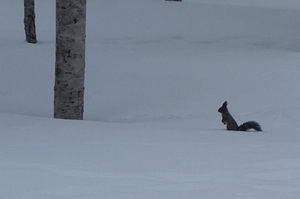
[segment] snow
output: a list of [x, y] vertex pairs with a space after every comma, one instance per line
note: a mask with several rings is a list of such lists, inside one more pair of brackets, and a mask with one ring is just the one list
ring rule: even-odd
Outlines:
[[[83, 121], [53, 120], [53, 98], [55, 43], [55, 1], [36, 1], [36, 20], [38, 44], [26, 44], [23, 26], [23, 3], [11, 0], [1, 0], [0, 11], [5, 17], [0, 18], [1, 29], [0, 34], [1, 71], [0, 76], [0, 172], [1, 178], [0, 191], [3, 198], [46, 199], [79, 198], [84, 199], [184, 199], [189, 198], [256, 199], [295, 199], [300, 197], [299, 113], [300, 109], [299, 93], [300, 5], [299, 0], [185, 0], [181, 3], [158, 0], [88, 0], [87, 5], [87, 23], [85, 113]], [[226, 131], [217, 110], [226, 99], [229, 109], [238, 124], [254, 119], [261, 124], [263, 132], [234, 132]]]

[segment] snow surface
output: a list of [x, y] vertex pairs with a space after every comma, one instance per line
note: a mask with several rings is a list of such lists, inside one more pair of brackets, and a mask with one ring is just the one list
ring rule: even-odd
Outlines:
[[[1, 64], [0, 83], [0, 176], [0, 192], [2, 198], [42, 199], [99, 199], [190, 199], [195, 198], [218, 199], [295, 199], [300, 197], [300, 135], [299, 131], [300, 111], [299, 89], [300, 37], [300, 0], [184, 0], [180, 3], [160, 0], [87, 0], [87, 29], [85, 113], [85, 121], [52, 120], [55, 46], [55, 1], [44, 0], [36, 1], [36, 19], [38, 43], [34, 45], [26, 43], [23, 27], [23, 4], [15, 0], [0, 0], [1, 19], [0, 42]], [[226, 99], [229, 103], [228, 108], [239, 124], [249, 120], [255, 120], [261, 124], [263, 132], [229, 132], [221, 122], [221, 115], [216, 111]]]

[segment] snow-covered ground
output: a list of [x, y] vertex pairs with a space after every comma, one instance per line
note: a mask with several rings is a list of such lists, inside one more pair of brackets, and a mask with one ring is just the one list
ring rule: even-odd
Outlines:
[[[79, 198], [84, 199], [188, 199], [194, 198], [217, 199], [298, 199], [300, 195], [300, 136], [299, 129], [300, 95], [299, 88], [300, 66], [300, 0], [184, 0], [180, 3], [157, 0], [87, 0], [87, 22], [85, 116], [85, 121], [70, 121], [52, 119], [55, 46], [55, 1], [44, 0], [36, 1], [36, 20], [38, 41], [36, 45], [24, 43], [23, 16], [23, 3], [15, 0], [0, 0], [1, 19], [0, 42], [0, 127], [0, 192], [2, 198], [43, 199]], [[261, 124], [263, 132], [229, 132], [221, 122], [221, 115], [216, 111], [226, 99], [229, 103], [228, 108], [239, 124], [249, 120], [255, 120]]]

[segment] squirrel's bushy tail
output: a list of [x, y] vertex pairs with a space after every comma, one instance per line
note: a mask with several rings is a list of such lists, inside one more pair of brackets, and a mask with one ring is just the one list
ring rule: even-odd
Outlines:
[[261, 127], [260, 126], [257, 122], [253, 121], [248, 121], [250, 122], [246, 122], [239, 126], [238, 129], [240, 131], [246, 131], [250, 129], [255, 129], [257, 131], [262, 131]]

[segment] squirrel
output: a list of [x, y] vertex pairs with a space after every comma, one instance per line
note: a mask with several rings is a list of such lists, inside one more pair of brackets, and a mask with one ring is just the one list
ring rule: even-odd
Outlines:
[[222, 114], [222, 120], [221, 120], [224, 125], [227, 125], [227, 130], [236, 131], [246, 131], [250, 129], [254, 129], [257, 131], [262, 131], [262, 130], [260, 126], [257, 122], [253, 121], [250, 121], [246, 122], [239, 126], [238, 125], [234, 119], [229, 112], [227, 108], [227, 101], [225, 101], [221, 107], [217, 110]]

